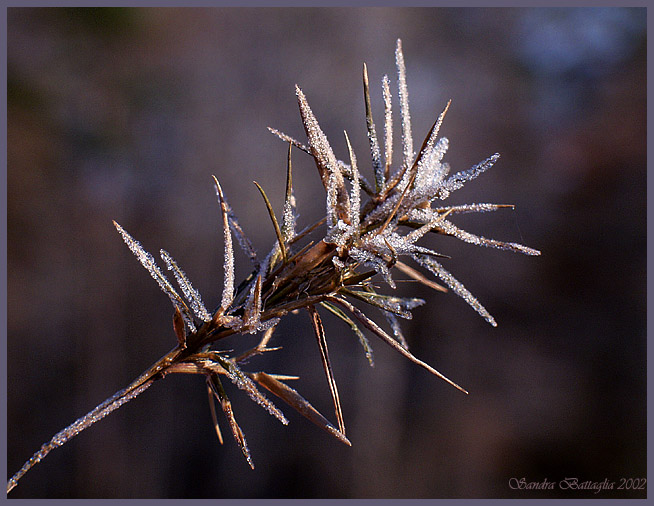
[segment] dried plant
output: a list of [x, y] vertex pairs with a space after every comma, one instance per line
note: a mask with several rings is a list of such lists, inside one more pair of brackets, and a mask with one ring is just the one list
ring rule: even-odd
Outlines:
[[[362, 70], [367, 129], [374, 179], [371, 184], [361, 173], [346, 132], [349, 163], [338, 160], [300, 88], [295, 89], [308, 141], [306, 145], [274, 129], [270, 131], [289, 144], [285, 198], [281, 226], [263, 189], [257, 184], [268, 210], [277, 239], [267, 256], [259, 257], [238, 223], [215, 176], [214, 181], [224, 232], [224, 286], [219, 308], [209, 313], [200, 295], [169, 253], [161, 249], [161, 257], [182, 291], [180, 296], [150, 253], [121, 226], [113, 222], [124, 241], [171, 300], [174, 308], [173, 327], [177, 340], [176, 346], [125, 388], [55, 435], [8, 481], [7, 492], [14, 488], [22, 476], [51, 451], [152, 386], [153, 382], [173, 373], [196, 374], [205, 376], [213, 422], [221, 444], [222, 440], [215, 407], [216, 400], [226, 416], [230, 430], [250, 466], [255, 467], [243, 432], [237, 422], [220, 377], [226, 377], [285, 425], [289, 421], [259, 388], [264, 388], [348, 446], [337, 386], [330, 361], [325, 331], [317, 307], [321, 307], [344, 320], [361, 343], [369, 362], [373, 365], [372, 349], [360, 326], [412, 361], [467, 394], [465, 390], [410, 352], [397, 318], [411, 319], [411, 310], [425, 302], [421, 299], [399, 297], [380, 293], [372, 278], [379, 276], [394, 289], [393, 269], [439, 291], [448, 291], [399, 259], [405, 256], [433, 274], [493, 326], [497, 323], [479, 301], [439, 263], [440, 253], [415, 243], [427, 233], [445, 234], [473, 244], [538, 256], [541, 252], [521, 245], [484, 238], [461, 229], [451, 221], [456, 214], [493, 211], [514, 206], [482, 203], [450, 206], [434, 205], [491, 167], [499, 157], [497, 153], [469, 169], [449, 175], [450, 165], [441, 161], [448, 147], [448, 139], [437, 137], [449, 103], [435, 122], [416, 153], [412, 138], [404, 59], [399, 39], [395, 52], [398, 80], [402, 153], [400, 165], [393, 170], [393, 126], [389, 77], [381, 79], [384, 108], [383, 154], [371, 111], [368, 76], [365, 64]], [[332, 424], [286, 382], [295, 378], [242, 368], [252, 356], [275, 349], [268, 346], [278, 321], [289, 312], [306, 309], [314, 329], [334, 405], [336, 424]], [[326, 192], [326, 217], [303, 230], [297, 231], [292, 179], [291, 152], [294, 146], [313, 157]], [[259, 344], [238, 356], [211, 348], [229, 335], [263, 333]], [[234, 277], [233, 234], [254, 265], [252, 273], [237, 286]], [[351, 302], [358, 301], [380, 310], [388, 322], [393, 336]], [[323, 228], [324, 234], [320, 240], [309, 238]]]

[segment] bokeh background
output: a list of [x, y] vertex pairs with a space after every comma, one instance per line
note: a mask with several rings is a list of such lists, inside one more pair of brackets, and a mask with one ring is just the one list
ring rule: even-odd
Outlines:
[[[256, 471], [250, 471], [230, 435], [221, 448], [213, 431], [202, 378], [171, 376], [52, 454], [23, 478], [13, 498], [275, 498], [645, 497], [645, 491], [521, 491], [510, 489], [510, 478], [554, 482], [569, 477], [599, 482], [646, 476], [646, 9], [444, 9], [440, 8], [202, 9], [13, 9], [8, 10], [8, 475], [12, 474], [51, 436], [129, 382], [175, 344], [169, 301], [124, 245], [110, 222], [115, 218], [151, 252], [170, 251], [212, 307], [222, 291], [222, 238], [211, 174], [217, 175], [242, 225], [260, 251], [268, 250], [275, 237], [253, 179], [258, 181], [281, 210], [287, 146], [265, 130], [270, 125], [304, 141], [293, 85], [300, 84], [340, 158], [347, 158], [342, 131], [347, 129], [362, 166], [369, 171], [360, 72], [364, 60], [369, 67], [376, 121], [382, 118], [380, 79], [387, 72], [395, 87], [395, 39], [403, 39], [414, 133], [418, 144], [450, 97], [454, 101], [442, 129], [451, 146], [446, 158], [456, 172], [498, 151], [503, 156], [493, 169], [451, 196], [448, 203], [492, 202], [517, 204], [515, 209], [461, 217], [457, 222], [472, 232], [541, 249], [539, 258], [481, 248], [436, 236], [426, 243], [451, 257], [444, 265], [473, 292], [500, 324], [492, 328], [458, 297], [404, 282], [398, 290], [428, 299], [403, 326], [413, 352], [471, 391], [467, 397], [372, 339], [377, 364], [370, 368], [358, 343], [343, 323], [325, 314], [331, 354], [352, 448], [346, 447], [280, 403], [291, 422], [286, 428], [228, 384], [237, 417], [253, 452]], [[301, 376], [295, 387], [331, 419], [331, 400], [307, 316], [287, 316], [272, 341], [284, 349], [261, 357], [252, 367]], [[311, 159], [296, 151], [294, 177], [301, 223], [309, 224], [324, 211], [324, 193]], [[248, 260], [239, 252], [237, 278], [248, 274]], [[234, 348], [255, 343], [252, 336], [223, 345]]]

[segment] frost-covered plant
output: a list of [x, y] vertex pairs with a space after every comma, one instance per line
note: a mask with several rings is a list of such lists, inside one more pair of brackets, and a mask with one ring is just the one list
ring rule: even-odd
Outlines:
[[[114, 225], [130, 249], [172, 301], [174, 307], [173, 326], [178, 344], [134, 381], [56, 435], [41, 447], [8, 482], [7, 493], [15, 486], [20, 478], [51, 451], [147, 389], [153, 382], [172, 373], [199, 374], [205, 376], [213, 422], [221, 444], [222, 440], [215, 407], [216, 399], [225, 414], [232, 433], [251, 467], [255, 468], [245, 439], [220, 378], [225, 377], [283, 423], [289, 423], [280, 410], [259, 390], [261, 386], [348, 446], [336, 382], [331, 368], [326, 337], [318, 307], [323, 308], [345, 321], [360, 341], [372, 366], [372, 349], [360, 325], [404, 356], [467, 394], [465, 390], [410, 352], [396, 317], [409, 319], [411, 310], [425, 301], [379, 293], [371, 280], [378, 275], [394, 289], [393, 269], [439, 291], [447, 290], [399, 259], [408, 258], [433, 274], [492, 325], [497, 323], [479, 301], [439, 263], [440, 253], [416, 243], [427, 233], [447, 234], [473, 244], [535, 255], [541, 252], [521, 245], [488, 239], [466, 232], [454, 224], [451, 218], [460, 213], [486, 212], [513, 206], [483, 203], [447, 206], [439, 205], [453, 192], [491, 167], [500, 155], [495, 154], [471, 168], [451, 175], [449, 164], [442, 162], [449, 140], [437, 136], [449, 102], [416, 152], [413, 144], [404, 59], [399, 39], [395, 53], [398, 78], [402, 155], [400, 165], [393, 170], [393, 126], [389, 77], [382, 77], [384, 112], [383, 152], [372, 117], [367, 70], [364, 63], [363, 78], [366, 120], [374, 180], [371, 184], [360, 172], [356, 157], [345, 132], [349, 163], [337, 158], [300, 88], [295, 89], [308, 141], [306, 145], [274, 129], [269, 130], [289, 144], [286, 189], [281, 226], [263, 189], [257, 184], [269, 212], [277, 240], [267, 256], [259, 256], [240, 227], [215, 176], [214, 183], [222, 217], [224, 236], [224, 286], [219, 307], [211, 313], [171, 255], [162, 249], [161, 257], [182, 291], [180, 296], [150, 253], [115, 221]], [[296, 378], [242, 368], [252, 356], [275, 349], [268, 347], [276, 325], [285, 314], [300, 309], [306, 310], [313, 325], [335, 409], [336, 425], [332, 424], [286, 382]], [[326, 217], [298, 232], [292, 184], [291, 150], [295, 146], [314, 158], [326, 193]], [[211, 348], [229, 335], [263, 333], [258, 345], [239, 355]], [[237, 286], [234, 282], [233, 236], [253, 262], [253, 272]], [[392, 330], [392, 336], [353, 303], [354, 299], [381, 310]], [[325, 230], [321, 240], [309, 240], [322, 226]]]

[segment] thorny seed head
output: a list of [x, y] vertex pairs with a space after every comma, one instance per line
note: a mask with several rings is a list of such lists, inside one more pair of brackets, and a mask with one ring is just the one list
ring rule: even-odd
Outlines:
[[[359, 324], [409, 359], [461, 390], [466, 391], [409, 352], [397, 318], [411, 318], [411, 310], [425, 301], [379, 293], [371, 278], [378, 275], [393, 289], [395, 269], [432, 288], [445, 289], [402, 261], [407, 258], [427, 270], [458, 295], [493, 326], [497, 323], [479, 301], [435, 259], [445, 256], [416, 242], [428, 233], [453, 236], [468, 243], [533, 255], [541, 252], [522, 245], [484, 238], [461, 229], [451, 221], [457, 214], [492, 211], [512, 206], [482, 203], [447, 206], [441, 205], [452, 193], [490, 168], [500, 157], [496, 153], [471, 168], [449, 175], [450, 166], [442, 161], [449, 145], [447, 138], [437, 136], [450, 103], [444, 109], [425, 138], [419, 151], [414, 153], [405, 62], [400, 39], [395, 50], [403, 157], [394, 171], [392, 165], [393, 128], [390, 82], [386, 74], [381, 81], [384, 107], [384, 164], [372, 114], [367, 66], [363, 73], [365, 111], [374, 186], [365, 179], [346, 133], [349, 163], [338, 159], [299, 85], [296, 93], [308, 146], [276, 130], [269, 130], [289, 144], [286, 193], [280, 226], [264, 190], [259, 186], [277, 238], [269, 253], [259, 258], [226, 201], [217, 179], [213, 177], [223, 225], [224, 249], [224, 288], [219, 307], [210, 314], [192, 283], [168, 252], [161, 250], [162, 257], [184, 295], [180, 296], [154, 260], [135, 238], [114, 222], [123, 239], [173, 303], [175, 314], [173, 321], [178, 345], [124, 389], [62, 431], [40, 449], [8, 483], [8, 493], [24, 473], [52, 450], [149, 387], [153, 381], [172, 373], [199, 374], [206, 376], [214, 424], [222, 443], [213, 403], [218, 400], [234, 437], [250, 465], [254, 467], [250, 452], [219, 377], [224, 376], [282, 422], [289, 423], [283, 414], [256, 386], [260, 385], [348, 446], [338, 392], [329, 357], [326, 334], [316, 306], [321, 306], [345, 321], [360, 341], [372, 366], [372, 350]], [[246, 371], [241, 368], [252, 356], [266, 352], [276, 324], [288, 312], [306, 308], [312, 322], [332, 396], [337, 424], [333, 425], [285, 382], [296, 377]], [[291, 147], [307, 152], [314, 160], [327, 195], [325, 218], [297, 233], [291, 170]], [[258, 345], [236, 356], [210, 349], [225, 336], [264, 332]], [[235, 284], [232, 233], [253, 263], [253, 271], [241, 284]], [[381, 311], [391, 328], [394, 338], [351, 302], [353, 298]], [[309, 240], [311, 233], [324, 227], [322, 239]]]

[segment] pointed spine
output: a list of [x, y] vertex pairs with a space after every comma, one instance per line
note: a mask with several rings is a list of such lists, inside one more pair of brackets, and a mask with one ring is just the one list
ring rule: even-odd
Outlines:
[[224, 285], [221, 300], [220, 310], [215, 315], [221, 317], [228, 310], [232, 303], [234, 298], [234, 260], [232, 238], [229, 224], [228, 211], [221, 187], [216, 177], [213, 176], [217, 196], [220, 204], [223, 221], [224, 249]]

